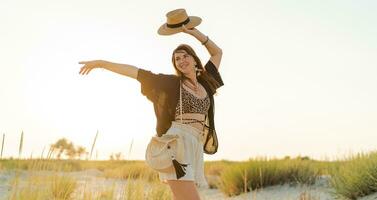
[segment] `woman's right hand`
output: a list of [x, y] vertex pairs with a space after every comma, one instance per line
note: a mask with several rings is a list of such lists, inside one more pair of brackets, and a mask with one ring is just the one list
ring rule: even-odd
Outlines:
[[107, 61], [101, 60], [94, 60], [90, 61], [80, 61], [79, 64], [84, 64], [83, 68], [82, 66], [79, 73], [79, 74], [83, 75], [87, 75], [92, 69], [97, 68], [104, 68], [106, 65]]

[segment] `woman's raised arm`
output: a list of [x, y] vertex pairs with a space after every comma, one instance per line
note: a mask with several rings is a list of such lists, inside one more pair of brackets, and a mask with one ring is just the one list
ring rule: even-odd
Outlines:
[[103, 68], [116, 73], [126, 76], [136, 79], [137, 77], [139, 68], [136, 67], [131, 65], [125, 64], [113, 63], [108, 61], [102, 60], [93, 60], [91, 61], [80, 61], [79, 64], [84, 64], [84, 65], [80, 70], [79, 74], [83, 75], [87, 75], [92, 69], [99, 68]]
[[222, 56], [222, 49], [217, 46], [210, 38], [202, 33], [197, 29], [196, 28], [188, 29], [183, 25], [182, 24], [182, 28], [183, 32], [193, 36], [201, 42], [207, 49], [211, 57], [210, 58], [210, 59], [217, 69], [219, 68]]

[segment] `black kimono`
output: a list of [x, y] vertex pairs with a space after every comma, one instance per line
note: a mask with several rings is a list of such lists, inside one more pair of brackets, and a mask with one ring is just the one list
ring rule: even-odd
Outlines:
[[[153, 102], [155, 114], [157, 118], [157, 123], [156, 130], [158, 136], [165, 134], [175, 119], [175, 111], [179, 98], [180, 78], [176, 75], [156, 74], [139, 68], [137, 79], [141, 84], [141, 91], [149, 100]], [[216, 91], [212, 91], [206, 82], [198, 79], [199, 83], [202, 84], [210, 98], [210, 106], [205, 124], [205, 130], [206, 138], [203, 149], [206, 154], [213, 154], [217, 152], [218, 146], [218, 141], [214, 121], [214, 100], [213, 96]], [[217, 69], [211, 61], [208, 61], [205, 67], [207, 73], [217, 81], [220, 86], [224, 85], [221, 77]]]

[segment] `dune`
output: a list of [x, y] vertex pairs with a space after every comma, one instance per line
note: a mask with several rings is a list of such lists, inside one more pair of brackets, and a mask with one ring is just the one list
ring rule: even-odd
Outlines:
[[[298, 200], [302, 199], [309, 200], [333, 200], [337, 199], [333, 195], [334, 192], [329, 185], [329, 181], [330, 177], [326, 176], [321, 176], [314, 185], [309, 186], [297, 184], [288, 184], [272, 186], [255, 190], [250, 192], [241, 194], [237, 196], [228, 197], [218, 189], [200, 189], [199, 191], [203, 200]], [[76, 193], [78, 200], [83, 189], [95, 191], [108, 187], [115, 187], [115, 192], [120, 192], [127, 182], [126, 180], [115, 179], [109, 178], [107, 179], [103, 177], [103, 173], [98, 170], [93, 169], [77, 172], [59, 172], [65, 175], [69, 175], [77, 178], [78, 186]], [[11, 181], [15, 175], [15, 171], [4, 171], [0, 172], [0, 199], [5, 199], [11, 189]], [[55, 172], [47, 171], [33, 171], [32, 175], [45, 176], [51, 175]], [[357, 200], [373, 200], [377, 199], [377, 193], [360, 198]], [[20, 171], [20, 177], [22, 180], [26, 179], [31, 173], [27, 171]]]
[[314, 200], [330, 200], [334, 199], [331, 194], [332, 190], [329, 188], [328, 181], [329, 177], [323, 176], [313, 185], [309, 186], [297, 184], [287, 184], [281, 185], [271, 186], [264, 188], [259, 189], [233, 197], [227, 197], [217, 190], [213, 189], [209, 189], [201, 191], [203, 199], [211, 200], [209, 199], [229, 200], [289, 200], [309, 199]]

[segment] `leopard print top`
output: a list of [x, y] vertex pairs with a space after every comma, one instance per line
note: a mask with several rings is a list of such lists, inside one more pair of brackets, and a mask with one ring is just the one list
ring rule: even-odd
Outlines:
[[[210, 100], [208, 94], [207, 94], [205, 98], [199, 98], [194, 95], [188, 91], [183, 87], [182, 88], [182, 109], [183, 109], [182, 113], [198, 113], [206, 115], [208, 114], [208, 112], [210, 105]], [[179, 101], [176, 107], [176, 111], [175, 115], [176, 119], [178, 119], [180, 115], [180, 104]]]

